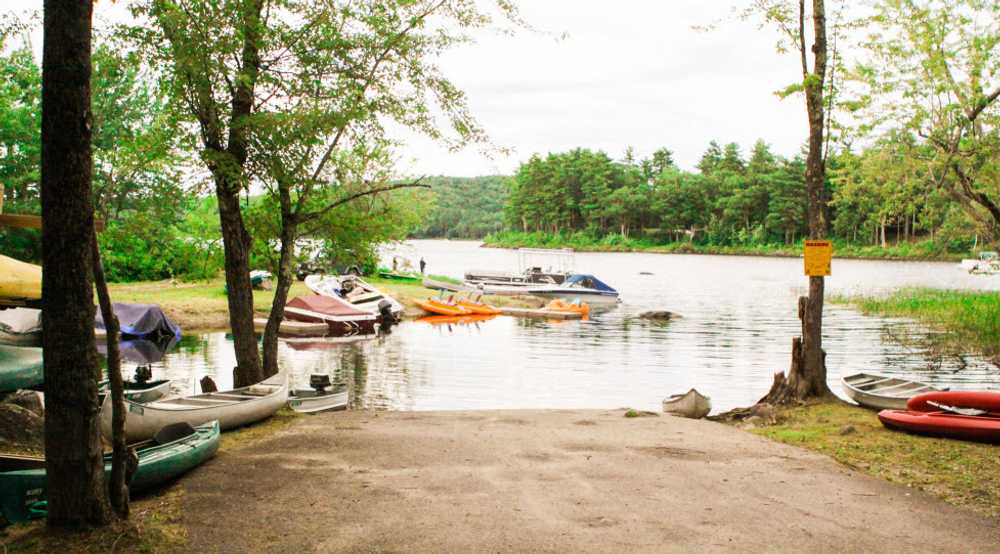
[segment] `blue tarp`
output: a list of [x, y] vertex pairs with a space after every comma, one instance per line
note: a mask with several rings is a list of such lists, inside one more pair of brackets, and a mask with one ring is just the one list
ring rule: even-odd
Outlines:
[[[157, 304], [137, 304], [113, 303], [113, 310], [119, 321], [122, 339], [151, 339], [182, 336], [180, 328], [165, 315]], [[106, 329], [100, 309], [96, 309], [96, 328], [101, 329]]]
[[567, 287], [574, 286], [594, 289], [606, 292], [617, 292], [616, 290], [601, 281], [592, 275], [582, 274], [575, 274], [569, 276], [562, 285]]

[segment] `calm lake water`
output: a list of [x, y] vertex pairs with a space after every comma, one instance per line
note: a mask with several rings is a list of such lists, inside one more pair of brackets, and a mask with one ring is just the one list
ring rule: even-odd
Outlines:
[[[768, 390], [774, 372], [788, 368], [792, 336], [798, 336], [797, 297], [806, 293], [801, 259], [686, 255], [576, 253], [576, 270], [595, 274], [619, 290], [624, 303], [585, 322], [550, 322], [502, 317], [472, 325], [434, 325], [418, 321], [405, 322], [377, 339], [348, 344], [327, 341], [283, 342], [280, 351], [280, 366], [292, 372], [296, 385], [306, 385], [310, 373], [326, 373], [353, 386], [353, 406], [395, 410], [441, 410], [523, 408], [635, 408], [657, 410], [663, 397], [695, 387], [712, 398], [716, 411], [753, 403]], [[1000, 389], [1000, 369], [974, 356], [944, 358], [892, 341], [894, 335], [924, 336], [928, 331], [908, 321], [864, 316], [850, 308], [826, 303], [824, 338], [831, 388], [839, 394], [840, 375], [865, 370], [918, 378], [944, 387]], [[827, 280], [827, 294], [880, 293], [907, 286], [919, 286], [1000, 291], [1000, 277], [969, 276], [952, 263], [834, 260], [833, 276]], [[209, 374], [222, 388], [230, 386], [234, 357], [231, 343], [222, 332], [187, 337], [153, 369], [156, 376], [175, 379], [175, 392], [196, 392], [198, 379]], [[510, 250], [478, 248], [478, 243], [462, 241], [411, 241], [394, 249], [415, 261], [424, 256], [429, 273], [460, 276], [469, 268], [513, 269], [517, 256]], [[663, 308], [683, 317], [665, 324], [637, 319], [639, 312]]]

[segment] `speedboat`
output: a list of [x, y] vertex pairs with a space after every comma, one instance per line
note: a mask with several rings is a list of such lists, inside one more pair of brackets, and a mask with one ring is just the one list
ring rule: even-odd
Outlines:
[[467, 270], [464, 276], [466, 285], [505, 288], [519, 288], [562, 284], [568, 276], [572, 274], [573, 261], [573, 251], [569, 249], [562, 249], [558, 250], [521, 248], [517, 250], [518, 262], [518, 268], [524, 268], [517, 271], [477, 270]]
[[353, 307], [340, 299], [323, 295], [312, 295], [314, 296], [297, 297], [287, 302], [283, 313], [284, 319], [310, 323], [325, 323], [328, 327], [328, 335], [337, 337], [373, 334], [377, 331], [378, 317], [371, 312]]
[[592, 275], [584, 274], [569, 275], [562, 284], [528, 288], [525, 293], [545, 298], [556, 298], [568, 300], [580, 300], [590, 304], [615, 304], [621, 301], [617, 290], [604, 283]]
[[370, 313], [385, 319], [387, 314], [392, 320], [397, 320], [405, 308], [399, 302], [355, 275], [338, 276], [316, 275], [308, 275], [304, 281], [306, 287], [316, 294], [333, 298], [345, 303], [351, 307]]

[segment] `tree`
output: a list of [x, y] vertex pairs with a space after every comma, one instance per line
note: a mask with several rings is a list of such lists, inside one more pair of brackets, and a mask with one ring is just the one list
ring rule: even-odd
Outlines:
[[[782, 40], [792, 45], [799, 57], [802, 80], [783, 91], [785, 95], [800, 92], [805, 96], [809, 130], [805, 177], [809, 238], [822, 239], [826, 236], [825, 151], [826, 106], [824, 102], [824, 87], [827, 77], [827, 30], [825, 0], [811, 0], [811, 14], [804, 0], [800, 0], [794, 4], [786, 0], [756, 0], [749, 14], [758, 13], [769, 23], [776, 25], [782, 33]], [[802, 324], [802, 337], [793, 339], [791, 366], [786, 377], [784, 373], [777, 374], [771, 390], [762, 400], [774, 403], [783, 403], [807, 398], [831, 395], [826, 382], [825, 354], [822, 348], [822, 320], [824, 297], [824, 277], [811, 276], [809, 280], [809, 296], [799, 298], [798, 314]], [[807, 17], [812, 19], [812, 45], [808, 45], [809, 39], [806, 23]], [[811, 68], [809, 57], [812, 52]]]
[[871, 58], [856, 71], [869, 88], [860, 103], [871, 123], [862, 127], [862, 131], [872, 131], [887, 124], [892, 130], [901, 125], [905, 131], [917, 134], [933, 148], [924, 157], [938, 187], [944, 188], [983, 229], [992, 240], [1000, 240], [1000, 101], [1000, 3], [980, 0], [881, 0], [875, 4], [875, 31], [866, 43]]
[[99, 426], [98, 386], [99, 372], [94, 332], [93, 283], [92, 279], [93, 255], [87, 244], [95, 229], [91, 194], [92, 159], [91, 154], [91, 2], [47, 0], [44, 5], [44, 35], [42, 81], [41, 168], [41, 204], [43, 221], [59, 223], [43, 226], [43, 322], [44, 376], [46, 391], [45, 443], [49, 526], [104, 525], [110, 520]]
[[708, 175], [715, 171], [722, 160], [723, 153], [721, 148], [715, 140], [712, 140], [709, 145], [706, 151], [702, 156], [697, 166], [700, 172], [704, 175]]

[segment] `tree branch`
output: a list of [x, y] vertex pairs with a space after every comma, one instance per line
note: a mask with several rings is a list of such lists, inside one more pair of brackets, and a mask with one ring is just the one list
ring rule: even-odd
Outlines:
[[307, 214], [300, 214], [299, 222], [306, 223], [315, 220], [323, 216], [338, 207], [363, 197], [406, 188], [431, 188], [430, 185], [421, 183], [424, 177], [413, 182], [390, 185], [371, 189], [351, 194], [328, 205], [318, 211]]

